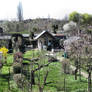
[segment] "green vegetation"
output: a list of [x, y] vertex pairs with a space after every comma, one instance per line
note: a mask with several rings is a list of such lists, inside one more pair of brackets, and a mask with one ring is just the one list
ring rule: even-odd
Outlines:
[[6, 34], [17, 34], [15, 33], [22, 34], [28, 34], [30, 33], [26, 30], [19, 32], [9, 32]]
[[70, 12], [69, 19], [71, 21], [73, 21], [78, 23], [79, 22], [84, 25], [87, 24], [85, 25], [92, 24], [91, 20], [92, 22], [92, 15], [87, 13], [82, 14], [75, 11], [71, 13]]
[[[44, 87], [44, 92], [64, 92], [64, 87], [66, 91], [67, 92], [75, 92], [76, 89], [76, 92], [86, 92], [84, 91], [78, 91], [84, 89], [86, 90], [87, 88], [87, 81], [83, 76], [82, 79], [81, 83], [79, 79], [77, 80], [74, 79], [74, 75], [66, 74], [65, 75], [62, 71], [62, 66], [60, 62], [54, 62], [52, 63], [47, 67], [41, 69], [40, 72], [40, 76], [41, 74], [40, 79], [41, 79], [40, 81], [42, 82], [44, 74], [45, 74], [45, 71], [49, 70], [49, 71], [45, 88]], [[19, 92], [23, 92], [22, 90], [18, 88], [16, 84], [13, 80], [12, 76], [13, 76], [12, 70], [12, 66], [11, 65], [13, 62], [13, 55], [8, 55], [7, 59], [7, 63], [4, 67], [3, 65], [2, 72], [0, 72], [0, 92]], [[28, 51], [24, 54], [24, 58], [28, 58], [30, 59], [40, 57], [40, 55], [42, 55], [41, 52], [40, 52], [36, 50], [30, 50], [32, 51]], [[8, 86], [9, 71], [8, 71], [9, 69], [10, 68], [11, 75], [10, 78], [10, 84], [11, 88], [10, 86], [11, 90], [9, 91], [8, 90], [8, 88], [9, 84]], [[43, 63], [45, 63], [43, 62], [47, 63], [47, 59], [45, 57], [45, 61], [44, 58], [42, 57], [41, 60], [39, 60], [41, 64]], [[38, 86], [36, 85], [34, 86], [33, 87], [33, 92], [38, 92]], [[38, 71], [36, 71], [35, 76], [36, 74], [35, 78], [36, 82], [38, 82], [37, 77]], [[56, 55], [62, 54], [60, 53]], [[23, 62], [27, 62], [29, 61], [25, 61]], [[44, 62], [43, 61], [44, 60]]]
[[76, 11], [72, 12], [69, 16], [69, 20], [71, 21], [78, 22], [79, 20], [79, 16], [81, 15], [77, 12]]

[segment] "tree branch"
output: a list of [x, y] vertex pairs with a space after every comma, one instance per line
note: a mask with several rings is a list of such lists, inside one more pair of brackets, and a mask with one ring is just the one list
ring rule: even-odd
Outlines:
[[30, 62], [38, 61], [40, 59], [38, 58], [29, 59], [27, 58], [23, 58], [23, 60], [32, 61]]
[[43, 85], [47, 84], [46, 83], [46, 81], [49, 71], [47, 71], [45, 77], [44, 76], [44, 81]]
[[52, 62], [47, 63], [49, 64], [42, 65], [37, 68], [34, 70], [32, 71], [34, 72], [39, 70], [44, 67], [46, 67]]

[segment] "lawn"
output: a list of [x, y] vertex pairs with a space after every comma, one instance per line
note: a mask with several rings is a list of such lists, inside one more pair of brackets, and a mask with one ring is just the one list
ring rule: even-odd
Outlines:
[[[82, 79], [81, 83], [78, 77], [78, 80], [76, 80], [74, 79], [74, 75], [66, 74], [65, 75], [62, 71], [62, 66], [60, 62], [54, 62], [52, 63], [47, 67], [41, 69], [40, 72], [40, 81], [43, 82], [43, 77], [45, 73], [45, 71], [49, 70], [48, 76], [47, 79], [47, 84], [44, 89], [44, 92], [64, 92], [65, 89], [65, 92], [87, 92], [83, 90], [85, 89], [86, 91], [87, 87], [87, 78], [86, 80], [83, 76]], [[23, 92], [22, 90], [18, 88], [16, 84], [13, 80], [12, 76], [13, 76], [12, 66], [11, 66], [13, 62], [13, 55], [11, 54], [12, 55], [8, 55], [7, 60], [7, 64], [3, 66], [2, 70], [0, 74], [0, 92]], [[30, 51], [28, 51], [23, 55], [25, 58], [29, 58], [29, 59], [41, 57], [40, 64], [43, 64], [44, 62], [47, 63], [47, 59], [40, 56], [45, 54], [43, 53], [42, 53], [36, 50], [35, 51], [33, 50]], [[9, 67], [10, 69], [10, 87], [11, 85], [10, 89], [12, 90], [8, 91], [9, 87], [8, 85], [9, 71]], [[33, 87], [33, 92], [38, 92], [38, 86], [36, 85], [34, 86]], [[36, 74], [37, 76], [38, 72], [38, 70], [35, 74], [35, 78], [36, 82], [38, 82]], [[29, 61], [22, 61], [24, 62], [28, 62], [29, 64]], [[35, 68], [38, 66], [33, 67]], [[46, 52], [45, 53], [46, 55]]]

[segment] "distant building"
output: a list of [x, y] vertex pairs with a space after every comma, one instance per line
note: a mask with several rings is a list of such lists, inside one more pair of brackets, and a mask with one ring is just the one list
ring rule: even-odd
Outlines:
[[[62, 48], [62, 46], [63, 46], [61, 41], [60, 40], [66, 39], [66, 36], [62, 34], [52, 34], [48, 31], [45, 30], [43, 31], [39, 34], [35, 34], [33, 39], [30, 40], [30, 35], [28, 34], [17, 34], [19, 33], [11, 34], [6, 34], [4, 33], [3, 32], [2, 29], [1, 29], [0, 33], [2, 34], [2, 33], [4, 34], [3, 35], [0, 35], [0, 42], [1, 42], [5, 41], [3, 46], [6, 46], [9, 50], [13, 50], [12, 43], [13, 39], [12, 41], [12, 38], [16, 39], [14, 41], [20, 37], [24, 38], [22, 40], [23, 44], [21, 45], [26, 48], [28, 47], [29, 49], [34, 48], [38, 48], [40, 50], [44, 49], [49, 50], [53, 49], [51, 48], [58, 49]], [[1, 45], [2, 47], [2, 44]], [[30, 47], [32, 48], [29, 48]]]
[[[22, 46], [20, 46], [20, 49], [22, 50], [22, 48], [23, 48], [23, 51], [25, 48], [24, 47], [28, 45], [27, 43], [31, 43], [27, 40], [29, 38], [29, 35], [28, 34], [17, 34], [17, 33], [16, 34], [5, 34], [4, 32], [2, 36], [2, 31], [0, 31], [1, 35], [0, 35], [0, 46], [4, 46], [8, 48], [10, 53], [13, 52], [13, 47], [12, 47], [12, 43], [15, 42], [16, 43], [20, 36], [22, 38]], [[23, 47], [21, 48], [21, 47]]]

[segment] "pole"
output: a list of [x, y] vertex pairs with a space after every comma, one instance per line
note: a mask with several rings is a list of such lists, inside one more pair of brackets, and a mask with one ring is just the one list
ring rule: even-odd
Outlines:
[[88, 71], [88, 92], [91, 92], [91, 66], [87, 67], [89, 68]]
[[7, 70], [9, 71], [8, 82], [8, 88], [10, 91], [10, 68]]
[[66, 92], [66, 81], [64, 77], [64, 92]]

